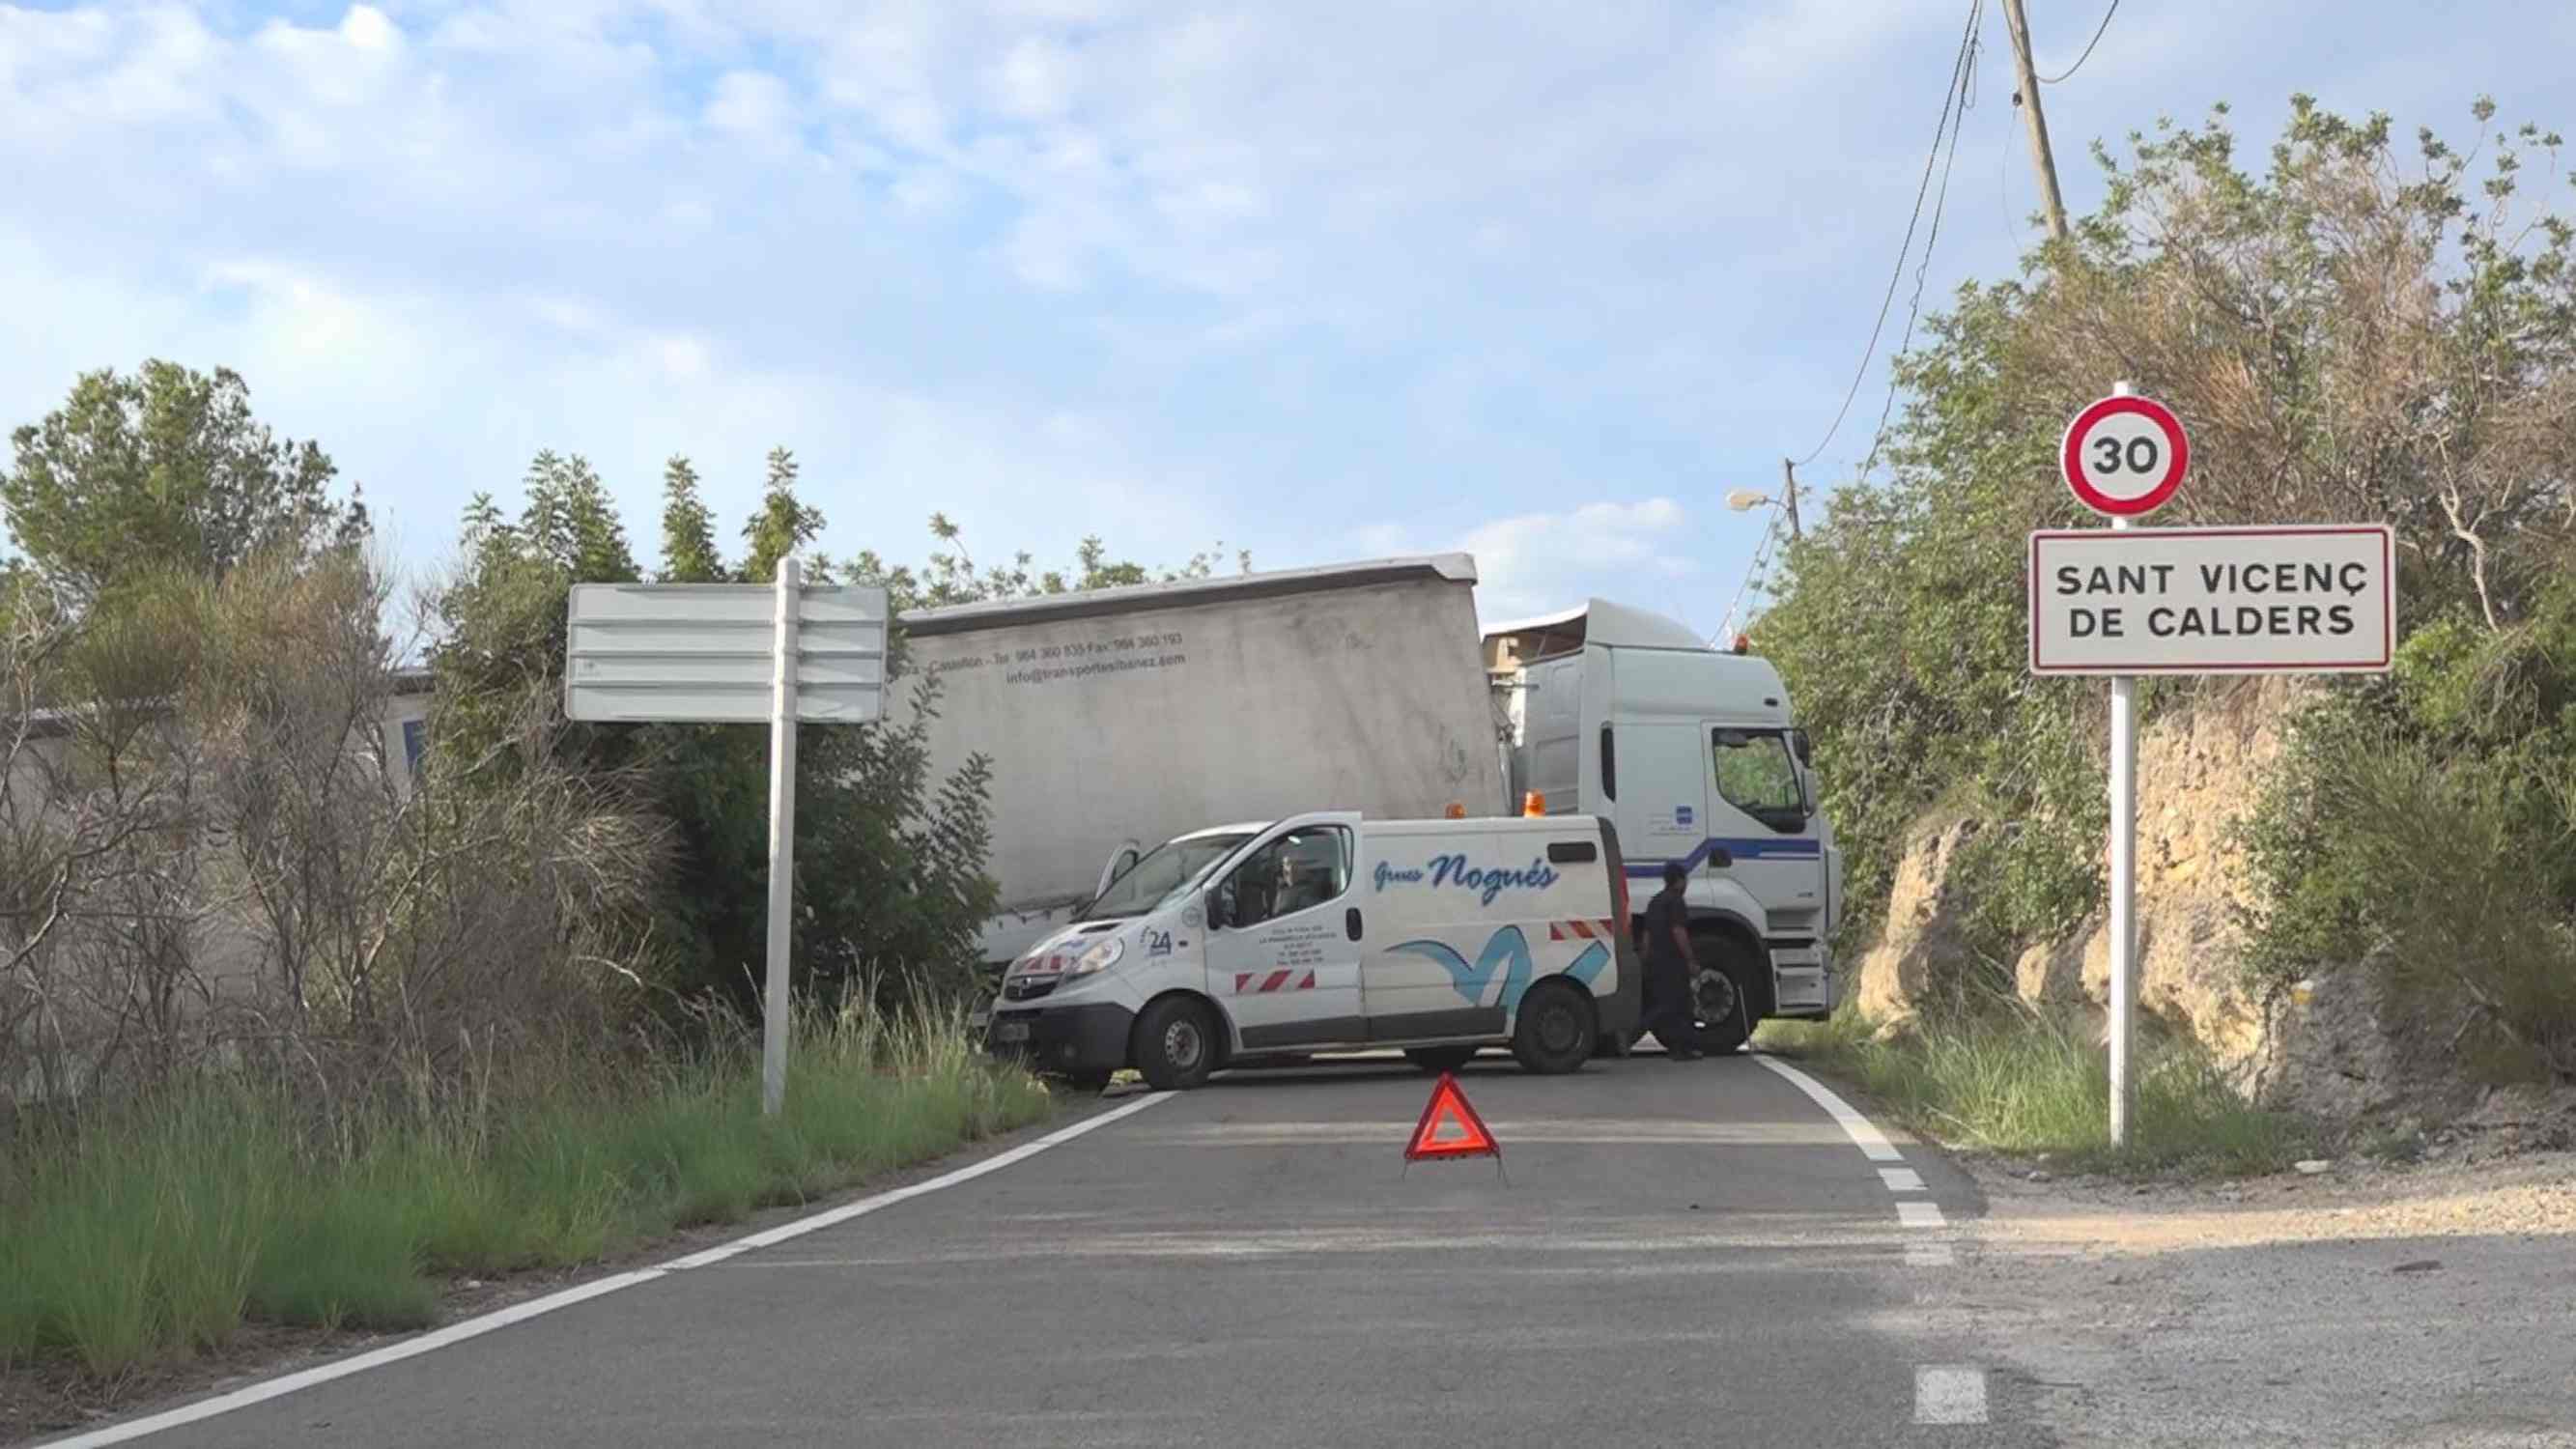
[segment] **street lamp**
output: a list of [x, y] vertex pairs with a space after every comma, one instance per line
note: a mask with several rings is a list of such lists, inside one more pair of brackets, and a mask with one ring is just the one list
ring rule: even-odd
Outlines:
[[1731, 492], [1726, 496], [1725, 502], [1730, 509], [1737, 512], [1746, 512], [1758, 506], [1777, 506], [1778, 501], [1769, 496], [1750, 489], [1739, 489]]

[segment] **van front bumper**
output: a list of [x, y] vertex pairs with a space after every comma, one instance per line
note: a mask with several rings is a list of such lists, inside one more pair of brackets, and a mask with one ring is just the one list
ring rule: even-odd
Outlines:
[[986, 1047], [993, 1056], [1021, 1060], [1033, 1070], [1068, 1073], [1111, 1072], [1126, 1067], [1135, 1012], [1113, 1001], [1023, 1008], [995, 1005], [986, 1028]]

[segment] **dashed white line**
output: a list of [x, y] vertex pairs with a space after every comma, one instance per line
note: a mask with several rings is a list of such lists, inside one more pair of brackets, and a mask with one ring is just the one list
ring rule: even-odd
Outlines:
[[1879, 1128], [1832, 1090], [1801, 1071], [1769, 1055], [1756, 1055], [1755, 1060], [1762, 1066], [1796, 1086], [1831, 1116], [1860, 1150], [1874, 1162], [1902, 1162], [1902, 1155]]
[[1905, 1201], [1897, 1204], [1900, 1223], [1905, 1227], [1921, 1229], [1939, 1229], [1947, 1226], [1946, 1219], [1937, 1203], [1917, 1201]]
[[983, 1160], [918, 1183], [884, 1192], [660, 1265], [608, 1277], [462, 1321], [368, 1353], [266, 1381], [145, 1418], [50, 1442], [41, 1449], [97, 1449], [197, 1422], [375, 1368], [412, 1358], [589, 1300], [807, 1234], [990, 1174], [1167, 1100], [1170, 1093], [1153, 1093]]
[[1918, 1171], [1910, 1168], [1879, 1168], [1879, 1173], [1887, 1188], [1893, 1192], [1904, 1193], [1927, 1191], [1926, 1184]]
[[1905, 1244], [1907, 1265], [1911, 1267], [1949, 1267], [1955, 1265], [1955, 1249], [1948, 1242], [1928, 1242], [1916, 1241]]
[[1987, 1423], [1986, 1378], [1983, 1369], [1969, 1366], [1917, 1366], [1915, 1421], [1918, 1425], [1971, 1425]]

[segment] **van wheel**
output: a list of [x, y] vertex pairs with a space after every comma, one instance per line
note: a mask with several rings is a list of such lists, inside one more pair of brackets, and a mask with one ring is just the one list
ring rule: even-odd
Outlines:
[[1409, 1048], [1404, 1053], [1406, 1059], [1424, 1071], [1434, 1073], [1454, 1072], [1477, 1056], [1477, 1048], [1465, 1046]]
[[1532, 989], [1522, 999], [1512, 1042], [1513, 1055], [1529, 1071], [1541, 1074], [1562, 1074], [1576, 1071], [1591, 1057], [1597, 1033], [1594, 1009], [1587, 995], [1574, 989], [1550, 983]]
[[1706, 1054], [1732, 1054], [1741, 1048], [1749, 1038], [1751, 1022], [1747, 985], [1758, 963], [1735, 936], [1712, 932], [1694, 938], [1697, 959], [1691, 989], [1692, 1014], [1697, 1025], [1693, 1047]]
[[1146, 1011], [1136, 1027], [1132, 1056], [1141, 1075], [1155, 1090], [1187, 1090], [1204, 1084], [1213, 1069], [1217, 1053], [1217, 1028], [1212, 1014], [1203, 1004], [1186, 997], [1173, 996], [1156, 1003]]

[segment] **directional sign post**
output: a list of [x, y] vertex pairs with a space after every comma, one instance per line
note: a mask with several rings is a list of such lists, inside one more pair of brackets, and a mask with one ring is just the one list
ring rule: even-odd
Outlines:
[[763, 1111], [772, 1116], [783, 1106], [789, 1026], [788, 974], [792, 920], [795, 732], [798, 722], [864, 723], [881, 717], [886, 657], [887, 597], [883, 588], [802, 587], [800, 562], [792, 557], [780, 560], [774, 584], [575, 585], [570, 595], [565, 710], [569, 719], [604, 722], [768, 722], [771, 729], [768, 909], [764, 992]]
[[2159, 508], [2176, 494], [2190, 462], [2189, 440], [2174, 413], [2122, 383], [2073, 418], [2060, 445], [2062, 474], [2079, 502], [2110, 519], [2110, 530], [2043, 530], [2030, 535], [2030, 667], [2034, 674], [2110, 675], [2110, 1139], [2126, 1147], [2135, 1105], [2131, 1060], [2134, 1037], [2136, 768], [2135, 675], [2253, 672], [2383, 672], [2389, 668], [2395, 636], [2393, 533], [2379, 525], [2132, 530], [2133, 520]]

